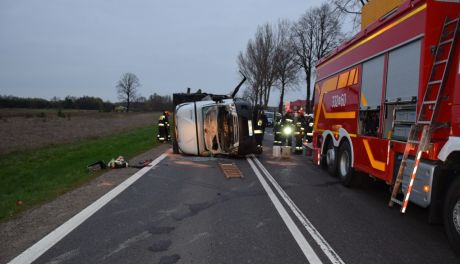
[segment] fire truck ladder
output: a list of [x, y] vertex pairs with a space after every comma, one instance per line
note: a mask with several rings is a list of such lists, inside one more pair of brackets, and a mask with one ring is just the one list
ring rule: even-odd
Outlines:
[[[396, 203], [401, 205], [401, 213], [405, 213], [413, 186], [421, 156], [424, 151], [428, 150], [431, 142], [431, 138], [433, 131], [442, 126], [433, 122], [435, 121], [439, 110], [438, 106], [443, 98], [443, 90], [446, 84], [448, 71], [451, 60], [452, 52], [455, 46], [456, 37], [458, 33], [460, 16], [451, 20], [446, 17], [442, 30], [439, 41], [434, 53], [435, 57], [432, 67], [430, 77], [428, 81], [423, 100], [420, 106], [420, 111], [415, 124], [411, 126], [402, 159], [394, 185], [389, 203], [390, 208]], [[403, 202], [395, 198], [400, 191], [404, 172], [407, 165], [407, 161], [409, 154], [412, 150], [416, 150], [415, 160], [408, 187]]]

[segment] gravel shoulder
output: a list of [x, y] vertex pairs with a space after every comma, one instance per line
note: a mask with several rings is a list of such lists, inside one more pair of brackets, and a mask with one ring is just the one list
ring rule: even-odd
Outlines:
[[[138, 171], [136, 168], [126, 168], [124, 169], [110, 170], [86, 184], [62, 195], [53, 201], [22, 213], [16, 217], [7, 221], [0, 222], [0, 263], [6, 263], [62, 224], [109, 191]], [[141, 161], [154, 159], [166, 151], [170, 151], [170, 144], [164, 144], [139, 155], [129, 161], [132, 164], [136, 164]]]

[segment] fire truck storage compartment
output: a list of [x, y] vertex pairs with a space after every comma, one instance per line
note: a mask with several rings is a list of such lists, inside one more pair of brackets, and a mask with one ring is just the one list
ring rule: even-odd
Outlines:
[[[394, 121], [394, 130], [391, 137], [392, 140], [407, 141], [408, 136], [412, 125], [416, 122], [416, 107], [415, 103], [408, 103], [404, 104], [386, 104], [386, 108], [384, 124], [384, 134], [385, 138], [389, 138], [389, 133], [392, 127]], [[394, 116], [392, 115], [394, 110]]]
[[[411, 202], [420, 206], [426, 208], [431, 204], [432, 188], [433, 180], [435, 173], [436, 166], [433, 162], [425, 160], [421, 160], [417, 172], [410, 198]], [[412, 157], [406, 160], [407, 164], [403, 174], [402, 185], [402, 191], [405, 195], [409, 184], [414, 164], [414, 158]], [[394, 173], [397, 174], [402, 158], [402, 154], [395, 156], [396, 160], [394, 168], [395, 169]]]

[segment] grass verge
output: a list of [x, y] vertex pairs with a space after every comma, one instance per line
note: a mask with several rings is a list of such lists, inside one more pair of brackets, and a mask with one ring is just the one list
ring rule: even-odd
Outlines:
[[[61, 194], [78, 186], [101, 174], [102, 173], [91, 173], [86, 170], [86, 166], [91, 163], [100, 160], [108, 161], [122, 154], [127, 160], [159, 144], [156, 140], [157, 129], [155, 125], [142, 128], [134, 129], [132, 131], [110, 136], [85, 140], [70, 144], [51, 146], [39, 149], [9, 154], [0, 156], [0, 220], [13, 216], [18, 213], [39, 204], [53, 199]], [[22, 205], [18, 206], [16, 201], [22, 201]]]

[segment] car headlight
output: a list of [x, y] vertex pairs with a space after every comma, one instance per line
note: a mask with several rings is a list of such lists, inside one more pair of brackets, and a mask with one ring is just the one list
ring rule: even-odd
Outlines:
[[292, 128], [290, 127], [286, 127], [283, 129], [283, 133], [287, 135], [290, 135], [292, 132]]

